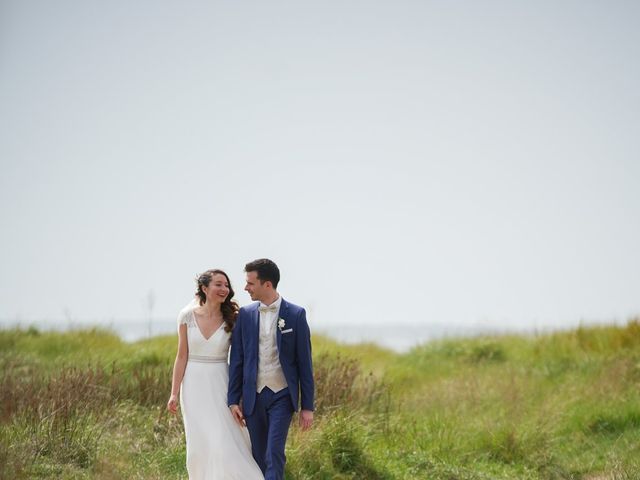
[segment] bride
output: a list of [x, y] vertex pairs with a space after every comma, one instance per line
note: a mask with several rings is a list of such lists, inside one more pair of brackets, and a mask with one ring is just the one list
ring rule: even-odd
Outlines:
[[197, 279], [196, 298], [179, 313], [178, 320], [178, 350], [173, 370], [171, 395], [166, 406], [171, 413], [176, 413], [179, 394], [186, 438], [186, 458], [189, 480], [263, 480], [262, 472], [252, 457], [250, 441], [246, 427], [239, 427], [227, 406], [228, 366], [227, 362], [231, 334], [238, 311], [238, 304], [232, 300], [234, 293], [226, 273], [218, 269], [205, 271]]

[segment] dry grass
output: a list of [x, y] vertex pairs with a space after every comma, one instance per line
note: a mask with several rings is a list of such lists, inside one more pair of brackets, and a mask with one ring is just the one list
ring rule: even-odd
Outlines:
[[318, 414], [322, 415], [332, 410], [346, 407], [355, 408], [370, 408], [388, 398], [388, 390], [384, 383], [371, 373], [363, 374], [362, 367], [358, 360], [351, 358], [346, 358], [340, 355], [323, 354], [315, 361], [314, 376], [317, 393], [316, 397], [316, 409]]

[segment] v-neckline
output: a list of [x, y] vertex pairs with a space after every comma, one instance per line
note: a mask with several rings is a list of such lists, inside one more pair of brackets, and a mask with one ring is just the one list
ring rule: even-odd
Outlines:
[[209, 341], [225, 324], [224, 319], [221, 323], [220, 326], [215, 329], [211, 335], [207, 338], [202, 331], [199, 325], [196, 314], [195, 309], [191, 311], [197, 328], [200, 334], [205, 341]]

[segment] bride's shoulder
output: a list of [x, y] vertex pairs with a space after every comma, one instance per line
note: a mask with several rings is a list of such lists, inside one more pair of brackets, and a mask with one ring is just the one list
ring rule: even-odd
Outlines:
[[181, 310], [178, 316], [177, 321], [178, 325], [184, 324], [189, 325], [193, 324], [194, 309], [190, 309], [186, 308], [182, 310]]

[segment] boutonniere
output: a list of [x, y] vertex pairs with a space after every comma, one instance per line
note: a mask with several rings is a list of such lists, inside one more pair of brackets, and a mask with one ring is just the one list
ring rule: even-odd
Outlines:
[[285, 325], [285, 320], [282, 318], [281, 317], [278, 321], [278, 327], [280, 330], [281, 331], [284, 329]]

